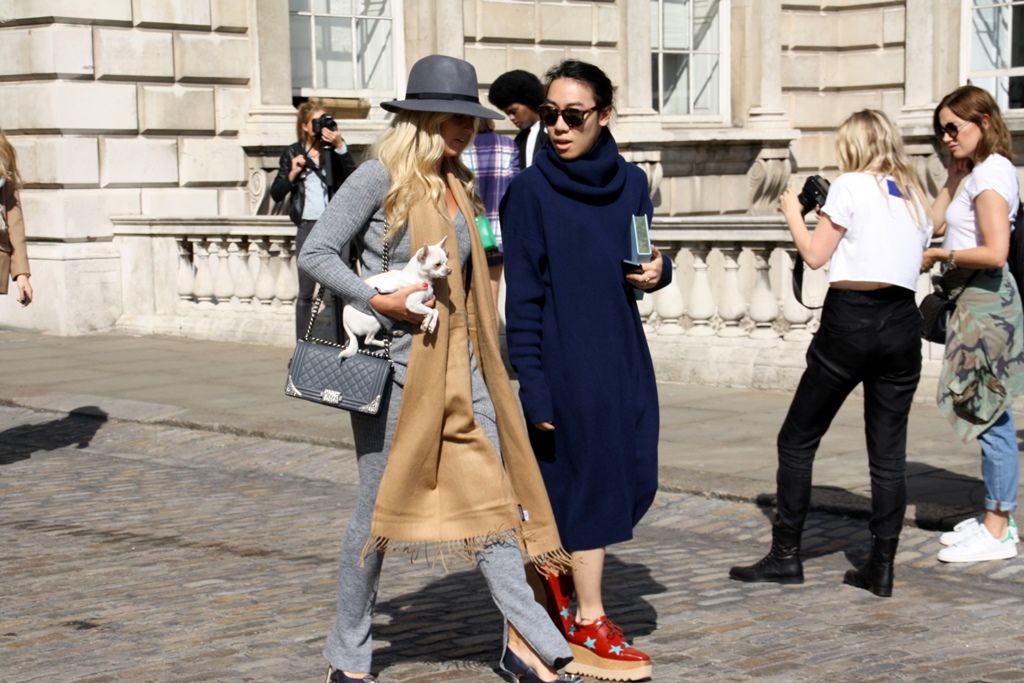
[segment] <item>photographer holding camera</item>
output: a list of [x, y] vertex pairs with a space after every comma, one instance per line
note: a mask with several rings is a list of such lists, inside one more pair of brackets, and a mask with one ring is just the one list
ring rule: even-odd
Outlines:
[[869, 527], [872, 537], [871, 553], [864, 566], [847, 571], [843, 582], [887, 598], [892, 594], [893, 564], [906, 506], [906, 446], [908, 417], [921, 370], [921, 316], [914, 301], [921, 258], [931, 239], [932, 225], [923, 190], [904, 153], [901, 140], [891, 121], [880, 111], [864, 110], [849, 117], [838, 129], [835, 142], [840, 175], [829, 188], [814, 234], [809, 233], [802, 216], [818, 203], [812, 182], [801, 194], [805, 204], [788, 188], [779, 201], [798, 252], [813, 270], [830, 262], [829, 285], [818, 332], [807, 350], [807, 366], [778, 437], [777, 506], [771, 551], [755, 565], [731, 568], [730, 578], [747, 582], [803, 583], [803, 570], [799, 554], [801, 536], [811, 497], [813, 461], [819, 444], [844, 401], [857, 385], [863, 382], [865, 427], [872, 493]]
[[[270, 188], [271, 198], [280, 203], [290, 192], [291, 198], [290, 220], [297, 225], [295, 256], [299, 254], [313, 226], [323, 212], [334, 193], [355, 169], [356, 164], [346, 145], [334, 119], [315, 103], [305, 102], [299, 106], [297, 113], [297, 141], [285, 149], [280, 158], [279, 171]], [[312, 300], [316, 283], [311, 277], [300, 271], [298, 296], [296, 302], [296, 338], [302, 338], [312, 314]]]

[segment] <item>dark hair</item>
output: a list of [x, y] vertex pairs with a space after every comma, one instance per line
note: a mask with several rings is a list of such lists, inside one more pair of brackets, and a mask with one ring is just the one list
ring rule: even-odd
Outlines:
[[531, 73], [523, 70], [513, 70], [503, 74], [496, 79], [491, 86], [488, 93], [488, 98], [491, 104], [503, 111], [516, 102], [536, 111], [545, 99], [545, 90], [538, 77]]
[[[1001, 155], [1012, 161], [1014, 157], [1011, 137], [998, 105], [989, 92], [976, 86], [969, 85], [958, 88], [944, 97], [935, 109], [933, 116], [933, 127], [938, 138], [942, 140], [943, 132], [940, 124], [939, 113], [943, 108], [948, 108], [962, 120], [974, 122], [982, 132], [982, 137], [978, 144], [975, 155], [976, 161], [980, 163], [993, 153]], [[982, 125], [985, 114], [989, 117], [989, 125], [987, 129]]]
[[549, 89], [554, 81], [561, 78], [571, 79], [587, 85], [593, 93], [597, 110], [602, 110], [614, 106], [614, 87], [606, 74], [598, 67], [592, 64], [572, 59], [567, 59], [550, 69], [545, 75], [545, 90]]

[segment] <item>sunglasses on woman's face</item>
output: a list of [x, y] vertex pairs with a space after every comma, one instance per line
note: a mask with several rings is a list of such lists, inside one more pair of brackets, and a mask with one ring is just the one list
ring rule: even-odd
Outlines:
[[554, 106], [545, 104], [540, 106], [538, 110], [541, 119], [546, 126], [554, 126], [560, 116], [568, 128], [574, 128], [582, 125], [588, 113], [596, 110], [597, 106], [586, 109], [569, 108], [561, 110]]
[[941, 127], [937, 132], [937, 134], [940, 140], [947, 134], [952, 140], [956, 140], [960, 129], [971, 121], [967, 121], [963, 121], [959, 123], [950, 122]]

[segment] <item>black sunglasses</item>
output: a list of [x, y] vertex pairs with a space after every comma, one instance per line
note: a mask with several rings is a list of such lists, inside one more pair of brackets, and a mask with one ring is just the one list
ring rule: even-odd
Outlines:
[[582, 110], [575, 108], [569, 108], [561, 110], [554, 106], [545, 104], [540, 106], [538, 110], [541, 119], [546, 126], [554, 126], [560, 116], [569, 128], [574, 128], [582, 125], [588, 113], [596, 110], [597, 106]]
[[935, 131], [937, 136], [940, 140], [947, 134], [952, 140], [956, 140], [960, 129], [972, 121], [967, 120], [959, 123], [960, 124], [950, 122]]

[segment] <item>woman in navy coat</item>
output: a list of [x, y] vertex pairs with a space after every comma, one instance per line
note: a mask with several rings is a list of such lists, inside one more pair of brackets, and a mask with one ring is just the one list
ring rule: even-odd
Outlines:
[[[633, 216], [651, 217], [653, 209], [644, 172], [621, 157], [608, 127], [613, 109], [613, 85], [597, 66], [567, 59], [546, 74], [547, 99], [539, 111], [551, 138], [532, 166], [515, 178], [503, 201], [501, 215], [505, 245], [507, 338], [510, 359], [519, 376], [521, 401], [564, 546], [574, 554], [574, 576], [547, 580], [548, 606], [574, 651], [573, 673], [617, 680], [640, 680], [650, 676], [650, 658], [626, 643], [621, 630], [606, 617], [600, 592], [606, 546], [632, 539], [632, 531], [652, 503], [657, 488], [658, 400], [653, 366], [636, 303], [636, 290], [653, 291], [671, 283], [671, 261], [656, 251], [639, 273], [624, 274], [622, 260], [631, 258]], [[574, 586], [578, 604], [574, 615], [569, 609]]]

